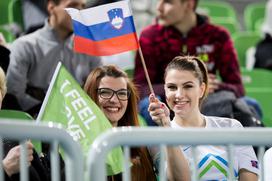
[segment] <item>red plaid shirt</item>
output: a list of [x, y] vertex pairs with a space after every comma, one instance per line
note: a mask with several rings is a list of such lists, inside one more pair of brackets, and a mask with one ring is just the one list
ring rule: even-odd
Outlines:
[[[164, 80], [164, 71], [168, 63], [177, 55], [193, 55], [198, 56], [206, 63], [209, 73], [215, 74], [218, 72], [222, 80], [220, 87], [220, 89], [229, 90], [233, 91], [238, 98], [244, 95], [244, 90], [240, 74], [239, 65], [236, 52], [229, 34], [226, 30], [220, 27], [210, 24], [205, 17], [197, 15], [197, 26], [191, 29], [186, 36], [181, 34], [178, 30], [173, 27], [165, 27], [155, 24], [148, 27], [141, 33], [140, 39], [140, 43], [150, 77], [155, 93], [155, 94], [163, 96], [164, 94], [163, 84]], [[149, 95], [149, 91], [147, 84], [139, 54], [136, 54], [134, 80], [137, 85], [141, 86], [141, 97]]]

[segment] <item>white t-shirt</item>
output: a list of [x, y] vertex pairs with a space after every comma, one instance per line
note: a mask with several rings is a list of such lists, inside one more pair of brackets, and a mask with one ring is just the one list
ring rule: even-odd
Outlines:
[[272, 167], [272, 148], [271, 148], [267, 150], [264, 155], [264, 180], [267, 181], [271, 181], [272, 179], [272, 171], [271, 173]]
[[[196, 152], [196, 156], [197, 172], [199, 176], [199, 180], [227, 180], [228, 167], [227, 150], [226, 146], [212, 145], [204, 145], [202, 146], [197, 146], [195, 150]], [[233, 153], [234, 155], [234, 164], [233, 162], [235, 176], [238, 177], [238, 173], [241, 168], [246, 169], [254, 173], [259, 174], [259, 168], [257, 159], [254, 151], [252, 146], [236, 146]], [[206, 128], [224, 128], [228, 127], [235, 128], [242, 128], [241, 123], [236, 120], [228, 118], [213, 117], [209, 116], [205, 116]], [[190, 165], [193, 163], [192, 150], [190, 145], [186, 145], [181, 147]], [[180, 128], [185, 129], [180, 126], [174, 121], [171, 121], [171, 128]]]

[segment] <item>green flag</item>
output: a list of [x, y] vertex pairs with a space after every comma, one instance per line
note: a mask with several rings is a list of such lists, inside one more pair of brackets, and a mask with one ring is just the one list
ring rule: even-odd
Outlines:
[[[112, 127], [110, 123], [107, 119], [103, 113], [98, 107], [90, 98], [80, 86], [77, 82], [64, 67], [59, 62], [52, 79], [45, 98], [38, 116], [37, 120], [40, 121], [61, 123], [63, 126], [75, 140], [80, 142], [85, 156], [87, 156], [88, 151], [92, 143], [97, 136]], [[113, 175], [122, 172], [122, 151], [120, 147], [112, 150], [108, 155], [107, 159], [107, 163], [108, 175]]]

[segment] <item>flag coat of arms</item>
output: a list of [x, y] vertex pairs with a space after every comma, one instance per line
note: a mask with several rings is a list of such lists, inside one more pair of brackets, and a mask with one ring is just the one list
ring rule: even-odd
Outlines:
[[[100, 134], [113, 127], [112, 126], [103, 113], [98, 107], [90, 98], [80, 86], [77, 82], [67, 70], [59, 63], [56, 69], [47, 92], [37, 119], [39, 121], [60, 123], [68, 132], [72, 136], [74, 140], [78, 141], [81, 145], [85, 156], [86, 156], [95, 138]], [[106, 161], [107, 165], [108, 175], [111, 175], [119, 173], [122, 171], [122, 151], [120, 147], [114, 149], [109, 153]]]
[[83, 10], [79, 10], [71, 8], [67, 8], [66, 11], [68, 12], [72, 19], [74, 31], [74, 49], [76, 52], [88, 54], [90, 55], [101, 56], [111, 55], [131, 50], [135, 50], [139, 48], [139, 46], [136, 32], [133, 19], [132, 12], [129, 5], [129, 1], [125, 0], [117, 2], [103, 5]]

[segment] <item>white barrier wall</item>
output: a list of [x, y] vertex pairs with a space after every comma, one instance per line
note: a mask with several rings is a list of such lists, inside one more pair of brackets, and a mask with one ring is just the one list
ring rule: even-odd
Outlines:
[[[233, 160], [232, 151], [231, 151], [234, 145], [246, 145], [261, 146], [258, 153], [259, 162], [262, 169], [262, 160], [264, 152], [264, 146], [272, 146], [272, 128], [256, 128], [234, 129], [188, 129], [180, 130], [169, 128], [114, 128], [98, 137], [93, 144], [89, 152], [88, 165], [88, 177], [95, 181], [105, 181], [106, 179], [105, 159], [108, 152], [112, 149], [118, 146], [123, 146], [127, 157], [125, 160], [129, 160], [127, 152], [128, 147], [143, 145], [151, 146], [160, 145], [161, 149], [168, 145], [192, 145], [193, 147], [199, 145], [226, 145], [229, 152], [228, 156], [231, 163], [229, 168], [232, 168]], [[164, 172], [165, 168], [161, 165], [160, 172], [160, 180], [166, 180]], [[123, 177], [130, 181], [129, 173], [125, 173], [130, 169], [124, 169]], [[233, 170], [229, 169], [229, 180], [234, 180]], [[192, 180], [198, 180], [196, 174], [193, 170]], [[261, 171], [261, 176], [258, 180], [263, 180], [263, 171]], [[162, 158], [160, 163], [164, 163]]]
[[[64, 130], [53, 125], [45, 125], [21, 121], [13, 121], [15, 120], [10, 121], [7, 119], [0, 119], [0, 154], [0, 158], [3, 158], [3, 147], [2, 149], [3, 141], [2, 143], [3, 138], [13, 140], [18, 140], [24, 149], [21, 149], [21, 155], [26, 155], [26, 150], [24, 142], [29, 139], [34, 140], [39, 140], [43, 142], [49, 143], [51, 148], [50, 154], [51, 162], [51, 181], [60, 181], [59, 154], [58, 150], [59, 146], [64, 151], [65, 159], [64, 157], [65, 165], [65, 173], [66, 181], [83, 181], [83, 156], [81, 148], [79, 144], [73, 140], [71, 136]], [[20, 160], [20, 181], [28, 181], [27, 163], [26, 156], [22, 156]], [[0, 181], [4, 181], [2, 166], [0, 163]]]

